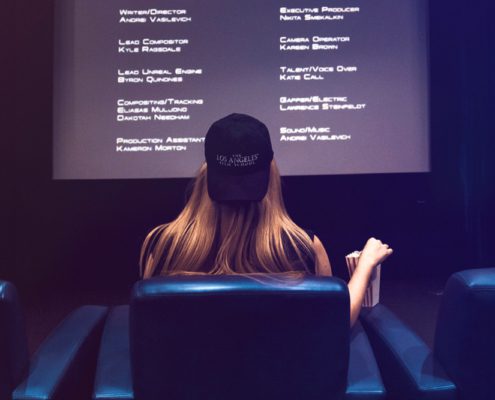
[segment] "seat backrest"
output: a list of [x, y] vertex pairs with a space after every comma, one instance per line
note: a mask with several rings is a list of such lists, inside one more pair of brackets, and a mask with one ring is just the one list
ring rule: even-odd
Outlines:
[[460, 399], [472, 399], [483, 400], [495, 399], [495, 268], [489, 269], [476, 269], [459, 272], [452, 275], [447, 282], [439, 313], [435, 337], [435, 354], [458, 389]]
[[142, 400], [168, 398], [177, 400], [188, 399], [242, 400], [265, 399], [275, 400], [280, 399], [339, 399], [345, 393], [349, 350], [349, 296], [346, 284], [336, 278], [306, 277], [298, 280], [267, 277], [262, 279], [243, 276], [189, 276], [181, 277], [157, 278], [139, 282], [134, 286], [130, 309], [130, 340], [133, 381], [136, 398]]
[[16, 289], [11, 283], [4, 281], [0, 281], [0, 399], [9, 399], [14, 388], [20, 381], [27, 370], [29, 363], [29, 357], [25, 329], [21, 307]]

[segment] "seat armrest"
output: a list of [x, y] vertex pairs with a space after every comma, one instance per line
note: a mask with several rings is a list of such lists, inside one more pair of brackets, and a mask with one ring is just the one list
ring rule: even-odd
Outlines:
[[348, 382], [345, 399], [348, 400], [373, 400], [384, 399], [386, 396], [386, 391], [382, 381], [378, 366], [370, 344], [365, 332], [360, 322], [358, 320], [351, 330], [349, 359]]
[[74, 311], [59, 324], [38, 349], [31, 362], [27, 377], [14, 391], [12, 400], [59, 399], [76, 399], [89, 398], [93, 382], [97, 351], [103, 325], [107, 312], [107, 307], [97, 306], [82, 306]]
[[444, 370], [435, 359], [431, 350], [415, 333], [384, 306], [380, 304], [372, 308], [363, 310], [361, 314], [361, 320], [373, 348], [387, 391], [391, 398], [405, 400], [418, 400], [425, 399], [444, 400], [456, 398], [456, 386], [447, 376]]
[[110, 312], [106, 322], [102, 337], [98, 358], [93, 396], [93, 400], [111, 400], [134, 399], [131, 370], [129, 340], [129, 306], [119, 306], [113, 308]]

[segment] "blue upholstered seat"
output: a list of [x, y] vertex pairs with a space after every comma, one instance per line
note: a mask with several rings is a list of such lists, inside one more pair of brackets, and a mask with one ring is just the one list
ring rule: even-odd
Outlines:
[[441, 307], [439, 312], [436, 331], [434, 350], [435, 355], [457, 386], [459, 399], [495, 400], [495, 268], [486, 269], [475, 269], [459, 272], [451, 276], [446, 285]]
[[335, 278], [308, 277], [295, 281], [285, 281], [280, 278], [251, 278], [243, 276], [199, 276], [158, 278], [137, 283], [133, 291], [130, 306], [115, 307], [110, 313], [102, 338], [94, 391], [94, 399], [216, 399], [285, 399], [382, 399], [385, 393], [371, 348], [362, 327], [358, 324], [349, 333], [349, 297], [346, 284]]
[[460, 271], [452, 275], [446, 285], [437, 321], [434, 350], [432, 350], [408, 327], [383, 305], [363, 311], [361, 319], [374, 349], [390, 399], [411, 400], [422, 399], [495, 400], [495, 268]]
[[10, 282], [0, 281], [0, 400], [73, 399], [88, 399], [91, 395], [96, 359], [96, 354], [105, 317], [108, 308], [97, 306], [84, 306], [71, 313], [53, 332], [44, 342], [37, 351], [33, 358], [29, 361], [26, 336], [21, 308], [15, 287]]

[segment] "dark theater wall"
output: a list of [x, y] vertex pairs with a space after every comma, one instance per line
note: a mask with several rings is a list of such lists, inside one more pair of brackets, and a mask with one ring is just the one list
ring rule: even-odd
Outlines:
[[[477, 0], [470, 2], [456, 1], [430, 1], [430, 49], [432, 156], [432, 167], [431, 194], [439, 213], [450, 223], [445, 226], [445, 235], [452, 237], [452, 247], [447, 249], [452, 256], [453, 265], [461, 248], [465, 256], [463, 267], [479, 267], [495, 266], [495, 234], [493, 228], [495, 224], [495, 159], [493, 155], [495, 148], [495, 114], [493, 110], [495, 102], [495, 27], [493, 23], [494, 3], [486, 0]], [[459, 224], [461, 231], [449, 229], [454, 224]]]
[[[14, 26], [8, 36], [15, 40], [16, 75], [5, 84], [17, 102], [12, 127], [7, 129], [12, 149], [2, 161], [2, 168], [7, 171], [7, 226], [0, 276], [13, 280], [22, 290], [48, 290], [63, 286], [85, 290], [127, 288], [137, 279], [137, 261], [140, 244], [149, 228], [174, 217], [182, 207], [187, 180], [55, 181], [51, 180], [51, 103], [52, 67], [53, 1], [45, 0], [35, 1], [17, 0]], [[445, 2], [431, 3], [431, 73], [432, 157], [433, 172], [429, 174], [307, 177], [290, 177], [284, 183], [288, 209], [298, 225], [314, 229], [327, 247], [337, 275], [345, 277], [344, 254], [362, 246], [367, 237], [373, 235], [391, 244], [396, 251], [383, 272], [384, 279], [443, 277], [456, 270], [493, 261], [493, 256], [486, 251], [493, 239], [486, 225], [494, 215], [487, 205], [493, 198], [493, 189], [484, 189], [493, 164], [472, 167], [481, 149], [493, 143], [486, 133], [490, 117], [481, 114], [472, 138], [466, 135], [465, 115], [459, 98], [463, 96], [479, 97], [466, 88], [472, 78], [464, 75], [475, 70], [458, 64], [459, 54], [464, 47], [458, 39], [466, 28], [445, 17]], [[488, 52], [481, 47], [470, 50], [478, 63], [484, 62]], [[463, 10], [451, 8], [458, 2], [449, 2], [449, 10], [460, 18]], [[465, 208], [474, 194], [479, 207]], [[486, 172], [479, 183], [477, 167]], [[475, 38], [474, 22], [470, 22], [469, 30]], [[476, 216], [474, 225], [469, 213]], [[485, 92], [478, 81], [478, 90]]]

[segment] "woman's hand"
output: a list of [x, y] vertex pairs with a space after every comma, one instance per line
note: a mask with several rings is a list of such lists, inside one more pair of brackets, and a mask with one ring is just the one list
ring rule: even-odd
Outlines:
[[370, 238], [367, 242], [361, 253], [358, 264], [358, 268], [362, 265], [363, 268], [367, 268], [371, 269], [375, 268], [378, 264], [382, 263], [393, 251], [388, 244], [384, 244], [379, 240], [374, 238]]

